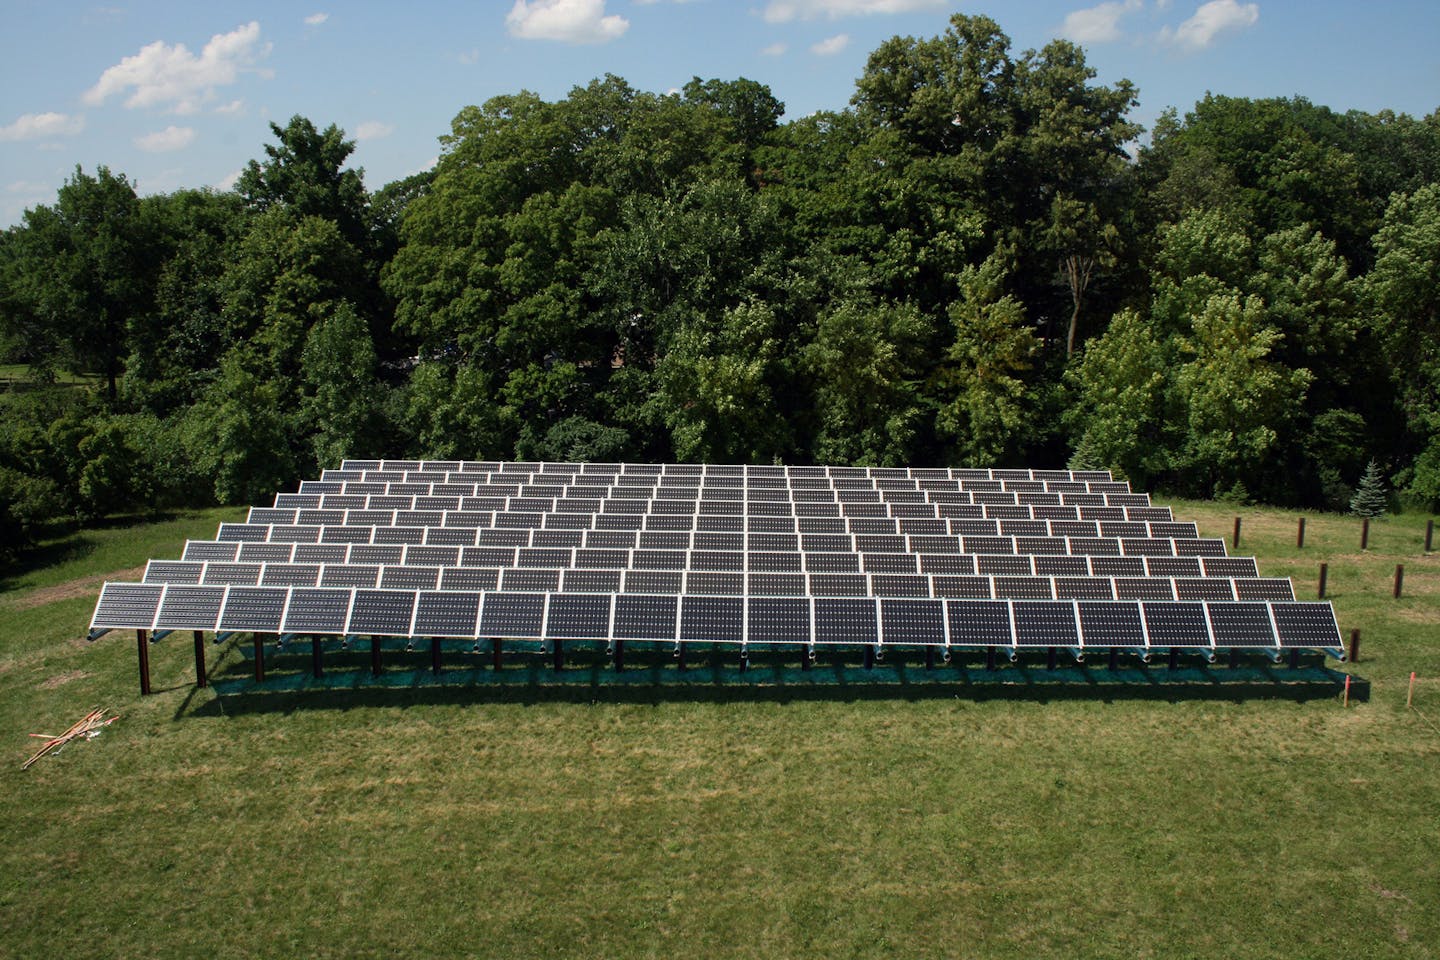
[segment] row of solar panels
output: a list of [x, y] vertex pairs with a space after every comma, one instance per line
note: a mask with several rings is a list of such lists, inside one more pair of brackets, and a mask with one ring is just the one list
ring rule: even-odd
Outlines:
[[[1205, 539], [1142, 538], [837, 535], [829, 542], [816, 534], [807, 550], [787, 549], [759, 551], [549, 546], [516, 548], [493, 540], [478, 546], [474, 531], [435, 528], [339, 527], [317, 528], [274, 526], [237, 528], [230, 524], [215, 542], [235, 544], [254, 543], [404, 547], [405, 561], [428, 565], [637, 566], [647, 569], [690, 569], [689, 555], [704, 555], [705, 562], [725, 564], [712, 569], [798, 569], [802, 554], [882, 554], [913, 558], [922, 555], [1050, 555], [1171, 557], [1224, 557], [1224, 541]], [[203, 556], [187, 554], [184, 559], [228, 559], [223, 548], [214, 548]], [[793, 558], [794, 566], [787, 566], [787, 558]]]
[[1022, 469], [743, 465], [500, 461], [344, 460], [339, 468], [340, 472], [369, 471], [406, 474], [485, 474], [566, 476], [737, 477], [837, 478], [994, 480], [1001, 481], [1112, 481], [1109, 471], [1034, 470]]
[[[840, 508], [803, 505], [792, 514], [725, 514], [675, 515], [677, 521], [720, 529], [734, 529], [734, 522], [760, 529], [826, 528], [861, 521], [873, 523], [961, 519], [1162, 522], [1174, 520], [1168, 507], [1121, 507], [1061, 505], [976, 505], [958, 504], [926, 505], [904, 504], [900, 505], [850, 504]], [[486, 505], [478, 499], [460, 501], [461, 509], [436, 506], [419, 507], [425, 498], [400, 498], [335, 495], [321, 495], [277, 494], [275, 507], [251, 507], [255, 510], [279, 509], [343, 511], [372, 509], [400, 513], [442, 513], [440, 525], [502, 525], [510, 521], [499, 519], [511, 515], [503, 505], [483, 510], [468, 508]], [[625, 528], [626, 524], [665, 522], [670, 515], [660, 509], [645, 514], [590, 511], [594, 524], [575, 519], [588, 514], [566, 510], [547, 513], [528, 511], [523, 514], [527, 525], [581, 524], [598, 528]]]
[[670, 593], [725, 595], [947, 597], [981, 599], [1261, 600], [1287, 601], [1295, 599], [1290, 580], [1282, 578], [1234, 577], [1139, 577], [1043, 576], [1031, 574], [972, 574], [814, 573], [806, 574], [679, 572], [513, 568], [386, 566], [327, 564], [246, 564], [151, 561], [142, 580], [146, 583], [270, 586], [301, 586], [444, 590], [490, 590], [539, 592]]
[[326, 470], [320, 480], [305, 481], [312, 484], [334, 484], [362, 484], [368, 487], [386, 486], [396, 493], [472, 496], [596, 497], [697, 498], [807, 498], [820, 494], [832, 499], [857, 494], [926, 493], [969, 493], [977, 496], [1055, 493], [1078, 494], [1082, 493], [1145, 496], [1131, 491], [1128, 483], [1108, 481], [1032, 481], [821, 479], [752, 478], [573, 477], [553, 478], [539, 476], [440, 474], [407, 474]]
[[553, 640], [575, 639], [738, 644], [883, 644], [978, 647], [1314, 649], [1337, 650], [1342, 646], [1331, 606], [1321, 603], [1247, 603], [963, 600], [739, 597], [423, 591], [105, 584], [91, 630], [119, 628], [301, 634]]
[[[1254, 558], [1224, 556], [1222, 551], [1209, 556], [1163, 556], [1091, 554], [934, 554], [793, 552], [794, 560], [778, 559], [774, 553], [731, 554], [724, 551], [690, 551], [707, 556], [685, 564], [711, 564], [711, 569], [741, 571], [747, 568], [815, 572], [917, 572], [925, 573], [1011, 575], [1136, 577], [1256, 577]], [[286, 564], [353, 564], [431, 568], [516, 567], [550, 566], [601, 570], [608, 554], [617, 554], [610, 569], [668, 569], [672, 566], [637, 567], [633, 551], [574, 551], [569, 563], [550, 564], [550, 552], [515, 548], [460, 548], [458, 565], [452, 548], [394, 544], [309, 544], [253, 542], [188, 541], [181, 561], [153, 561], [157, 563], [208, 562], [233, 565]], [[673, 565], [669, 551], [663, 551], [664, 563]], [[762, 558], [753, 564], [750, 555]]]
[[[937, 519], [925, 529], [915, 529], [913, 523], [903, 533], [980, 536], [1029, 536], [1198, 538], [1198, 528], [1194, 522], [1080, 519]], [[242, 526], [325, 526], [376, 527], [413, 526], [520, 531], [536, 529], [532, 527], [495, 527], [496, 515], [481, 512], [425, 510], [331, 509], [290, 509], [251, 507]], [[807, 534], [900, 533], [899, 521], [892, 518], [854, 518], [854, 523], [805, 524]], [[771, 549], [797, 549], [798, 545], [788, 546]], [[812, 529], [817, 526], [829, 526], [829, 530]], [[867, 519], [880, 521], [868, 524]]]
[[[654, 509], [669, 512], [699, 512], [749, 512], [749, 507], [759, 505], [795, 504], [797, 508], [823, 505], [936, 504], [1008, 506], [1094, 506], [1149, 507], [1149, 495], [1132, 493], [1040, 492], [1029, 493], [928, 490], [866, 490], [814, 491], [684, 488], [574, 488], [561, 494], [552, 488], [529, 490], [511, 487], [470, 490], [442, 485], [385, 483], [302, 481], [296, 495], [276, 494], [275, 507], [295, 506], [292, 496], [356, 496], [439, 499], [440, 508], [548, 512], [646, 512]], [[728, 504], [722, 509], [705, 509], [707, 504]], [[665, 506], [647, 507], [651, 502]]]

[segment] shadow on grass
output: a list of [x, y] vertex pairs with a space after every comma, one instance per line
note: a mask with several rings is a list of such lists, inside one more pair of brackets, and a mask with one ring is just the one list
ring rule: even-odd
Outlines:
[[[256, 682], [245, 663], [237, 663], [211, 681], [217, 696], [196, 705], [193, 693], [177, 711], [174, 718], [363, 708], [441, 705], [572, 703], [650, 704], [687, 703], [914, 701], [944, 699], [1033, 701], [1168, 701], [1205, 700], [1239, 702], [1262, 699], [1302, 702], [1335, 698], [1343, 688], [1346, 675], [1315, 661], [1295, 667], [1248, 663], [1237, 666], [1123, 666], [1116, 669], [1074, 666], [1051, 669], [1019, 663], [990, 670], [982, 663], [958, 662], [926, 670], [922, 663], [889, 662], [868, 668], [841, 663], [818, 663], [809, 671], [792, 664], [759, 664], [742, 671], [735, 663], [700, 662], [683, 671], [660, 659], [638, 662], [620, 673], [600, 662], [573, 664], [558, 672], [537, 659], [515, 661], [498, 671], [480, 664], [434, 672], [391, 665], [376, 676], [356, 662], [334, 664], [320, 677], [278, 664], [264, 682]], [[1369, 682], [1352, 678], [1351, 699], [1369, 700]]]
[[36, 545], [23, 549], [0, 577], [0, 593], [14, 589], [18, 581], [34, 571], [82, 560], [94, 554], [101, 544], [101, 539], [91, 535], [98, 531], [132, 529], [175, 519], [180, 515], [172, 511], [157, 511], [153, 513], [120, 515], [92, 521], [83, 529], [71, 523], [57, 523], [47, 528]]

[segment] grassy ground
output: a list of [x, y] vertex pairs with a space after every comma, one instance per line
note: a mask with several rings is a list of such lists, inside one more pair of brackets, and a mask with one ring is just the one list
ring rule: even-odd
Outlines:
[[[757, 688], [383, 688], [216, 695], [192, 688], [188, 638], [171, 637], [152, 648], [156, 697], [136, 697], [133, 634], [83, 642], [95, 591], [74, 581], [177, 554], [185, 538], [212, 534], [220, 513], [90, 533], [86, 549], [51, 548], [65, 565], [12, 572], [0, 597], [0, 727], [12, 766], [0, 776], [0, 955], [393, 957], [397, 956], [1076, 957], [1432, 957], [1440, 940], [1440, 559], [1420, 553], [1424, 518], [1395, 518], [1373, 527], [1370, 551], [1359, 553], [1357, 521], [1311, 516], [1305, 551], [1294, 549], [1295, 514], [1245, 509], [1240, 553], [1259, 555], [1262, 574], [1294, 576], [1298, 595], [1310, 595], [1322, 560], [1343, 628], [1362, 628], [1362, 662], [1346, 667], [1372, 683], [1368, 702], [1300, 698], [1285, 690], [1133, 696], [1110, 685], [1029, 694], [993, 688], [765, 692]], [[18, 771], [34, 744], [24, 734], [64, 728], [95, 705], [123, 715], [103, 736]], [[1236, 508], [1184, 502], [1175, 511], [1228, 541]], [[213, 666], [223, 678], [245, 675], [238, 648], [226, 646]], [[1405, 597], [1390, 599], [1393, 567], [1406, 564]], [[1420, 672], [1415, 712], [1404, 707], [1410, 670]]]

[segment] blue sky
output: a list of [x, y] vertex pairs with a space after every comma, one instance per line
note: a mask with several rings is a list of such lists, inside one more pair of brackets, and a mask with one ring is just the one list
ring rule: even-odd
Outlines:
[[1334, 108], [1429, 114], [1440, 105], [1440, 4], [1430, 0], [1360, 3], [1331, 0], [1040, 0], [984, 5], [943, 0], [487, 0], [395, 3], [244, 0], [232, 3], [0, 0], [0, 227], [18, 222], [25, 208], [54, 201], [55, 191], [78, 163], [89, 171], [102, 164], [133, 179], [142, 193], [227, 184], [271, 139], [267, 125], [301, 113], [322, 126], [337, 122], [359, 144], [353, 158], [372, 189], [429, 166], [457, 111], [496, 95], [528, 89], [552, 100], [608, 71], [642, 89], [665, 93], [692, 77], [749, 78], [768, 84], [793, 117], [846, 106], [869, 51], [894, 34], [927, 37], [942, 33], [952, 12], [989, 14], [1011, 38], [1015, 53], [1063, 35], [1082, 43], [1102, 83], [1128, 78], [1139, 86], [1141, 103], [1133, 117], [1148, 127], [1167, 105], [1185, 110], [1207, 92], [1253, 97], [1301, 95]]

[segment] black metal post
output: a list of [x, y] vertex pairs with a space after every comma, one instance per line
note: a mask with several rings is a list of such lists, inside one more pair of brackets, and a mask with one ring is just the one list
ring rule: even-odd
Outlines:
[[1180, 653], [1179, 649], [1175, 647], [1169, 648], [1168, 663], [1168, 667], [1171, 671], [1178, 669]]
[[1229, 652], [1228, 662], [1228, 666], [1233, 669], [1238, 667], [1240, 663], [1240, 652], [1238, 648], [1231, 648]]
[[324, 675], [323, 654], [323, 645], [320, 637], [314, 636], [311, 641], [312, 651], [312, 674], [315, 678], [319, 678]]
[[935, 666], [935, 651], [934, 647], [927, 646], [925, 650], [925, 664], [924, 668], [927, 672], [933, 670]]
[[1297, 669], [1300, 665], [1301, 652], [1300, 648], [1291, 648], [1289, 655], [1289, 665], [1291, 669]]
[[1119, 648], [1113, 647], [1109, 649], [1108, 669], [1114, 671], [1118, 669], [1119, 661]]
[[1404, 564], [1397, 564], [1394, 577], [1393, 598], [1397, 599], [1401, 598], [1404, 575]]
[[140, 680], [140, 691], [142, 696], [147, 696], [151, 694], [151, 685], [148, 650], [148, 632], [142, 629], [136, 631], [139, 676]]
[[1058, 663], [1058, 649], [1050, 646], [1047, 650], [1047, 670], [1053, 670], [1057, 669]]
[[1304, 545], [1306, 521], [1304, 517], [1298, 518], [1297, 538], [1296, 545], [1298, 549], [1303, 549]]
[[808, 645], [802, 645], [800, 661], [802, 671], [807, 671], [811, 669], [812, 663]]
[[559, 671], [563, 670], [564, 664], [564, 653], [563, 642], [557, 638], [552, 641], [552, 667], [555, 671]]
[[993, 646], [987, 647], [986, 668], [989, 672], [997, 669], [997, 663], [996, 648]]
[[494, 670], [499, 671], [502, 667], [503, 647], [501, 638], [492, 638], [491, 642], [492, 648], [492, 666]]
[[371, 640], [371, 668], [372, 676], [378, 676], [382, 673], [381, 654], [381, 637], [377, 635], [372, 635]]
[[257, 684], [265, 681], [265, 660], [263, 635], [258, 633], [253, 635], [254, 663], [254, 677]]
[[431, 638], [430, 651], [431, 649], [431, 663], [432, 673], [439, 675], [442, 671], [442, 642], [439, 637]]
[[617, 673], [623, 671], [624, 667], [624, 642], [622, 638], [616, 637], [613, 643], [614, 668]]
[[1322, 562], [1319, 569], [1318, 594], [1318, 599], [1324, 599], [1326, 595], [1328, 572], [1328, 564]]
[[1350, 663], [1358, 663], [1359, 659], [1360, 641], [1361, 634], [1359, 629], [1353, 629], [1351, 632], [1348, 659]]
[[875, 659], [873, 646], [867, 644], [864, 649], [864, 659], [863, 661], [864, 669], [869, 670], [873, 669]]
[[204, 633], [196, 629], [193, 633], [197, 688], [207, 688], [208, 682], [204, 642]]

